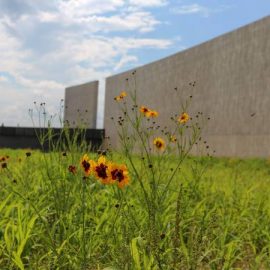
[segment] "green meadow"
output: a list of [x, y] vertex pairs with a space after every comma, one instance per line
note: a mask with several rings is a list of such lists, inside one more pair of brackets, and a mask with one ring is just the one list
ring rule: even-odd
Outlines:
[[[63, 128], [58, 131], [51, 129], [52, 123], [46, 117], [47, 113], [43, 103], [37, 109], [37, 116], [45, 115], [44, 122], [39, 117], [39, 122], [49, 127], [47, 130], [36, 128], [36, 134], [42, 149], [50, 151], [0, 149], [0, 269], [7, 270], [26, 269], [53, 270], [191, 270], [270, 269], [270, 159], [256, 159], [216, 158], [211, 156], [214, 152], [208, 144], [203, 135], [202, 129], [206, 127], [211, 118], [201, 112], [188, 114], [192, 96], [185, 100], [180, 99], [179, 112], [173, 113], [164, 126], [158, 123], [159, 111], [137, 104], [136, 89], [132, 93], [123, 91], [113, 99], [119, 106], [119, 115], [116, 119], [112, 117], [118, 136], [118, 147], [112, 148], [109, 136], [105, 137], [99, 150], [95, 151], [84, 139], [85, 130], [83, 126], [71, 132], [68, 123], [63, 122]], [[193, 148], [198, 153], [196, 157], [191, 156]]]
[[[165, 160], [153, 157], [151, 167], [152, 173], [159, 172], [154, 189], [146, 184], [151, 181], [151, 174], [143, 174], [145, 162], [138, 156], [133, 158], [133, 162], [114, 152], [108, 152], [105, 158], [114, 162], [125, 163], [129, 169], [129, 183], [120, 189], [116, 185], [104, 184], [91, 175], [86, 177], [80, 163], [85, 152], [75, 151], [57, 151], [45, 153], [39, 151], [0, 149], [0, 158], [4, 158], [0, 164], [0, 269], [105, 269], [109, 270], [140, 269], [270, 269], [270, 161], [263, 159], [237, 159], [202, 157], [186, 157], [178, 168], [176, 156], [167, 156]], [[172, 170], [176, 170], [173, 180], [168, 187], [168, 176]], [[87, 153], [90, 159], [97, 160], [99, 155], [95, 153]], [[142, 177], [138, 179], [137, 171], [141, 172]], [[70, 165], [74, 166], [75, 170], [70, 170]], [[141, 182], [145, 185], [143, 190]], [[137, 170], [132, 170], [133, 165]]]

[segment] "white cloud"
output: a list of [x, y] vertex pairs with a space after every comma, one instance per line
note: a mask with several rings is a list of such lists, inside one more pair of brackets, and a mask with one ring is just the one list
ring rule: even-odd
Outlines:
[[0, 76], [0, 82], [7, 82], [9, 80], [4, 76]]
[[42, 22], [56, 22], [63, 25], [68, 26], [76, 24], [82, 26], [92, 33], [101, 31], [105, 32], [116, 31], [132, 31], [137, 30], [141, 32], [146, 32], [153, 31], [160, 22], [154, 18], [150, 12], [135, 10], [131, 12], [123, 12], [119, 14], [103, 16], [104, 15], [93, 15], [73, 17], [68, 17], [61, 13], [51, 12], [40, 12], [38, 15], [38, 19]]
[[194, 3], [189, 5], [184, 5], [172, 8], [171, 11], [172, 12], [176, 14], [184, 15], [195, 14], [200, 14], [205, 17], [209, 17], [210, 15], [210, 14], [224, 11], [225, 10], [232, 7], [233, 6], [227, 5], [222, 5], [218, 7], [214, 8], [211, 8], [197, 4], [198, 3]]
[[119, 8], [124, 6], [125, 2], [124, 0], [71, 0], [67, 1], [59, 1], [58, 8], [58, 12], [60, 12], [64, 15], [71, 19], [75, 20], [79, 18], [86, 17], [90, 15], [97, 14], [102, 14], [107, 12], [111, 12], [116, 10]]
[[143, 7], [153, 7], [164, 6], [168, 4], [167, 0], [129, 0], [129, 3], [134, 6]]
[[[168, 48], [173, 44], [171, 40], [155, 38], [147, 38], [145, 33], [156, 29], [161, 23], [148, 8], [166, 5], [168, 1], [160, 0], [141, 1], [137, 0], [74, 0], [66, 1], [60, 0], [47, 2], [32, 0], [24, 0], [31, 9], [27, 10], [24, 6], [23, 11], [16, 11], [16, 17], [13, 11], [3, 13], [0, 8], [0, 91], [1, 95], [0, 104], [0, 122], [8, 123], [8, 125], [31, 125], [27, 112], [33, 101], [46, 102], [50, 112], [54, 114], [59, 108], [59, 100], [64, 97], [64, 87], [97, 79], [101, 80], [115, 72], [128, 66], [140, 64], [140, 58], [136, 55], [138, 50], [149, 48], [158, 50]], [[104, 97], [99, 97], [100, 107], [98, 111], [102, 112]], [[99, 115], [99, 124], [102, 116]], [[118, 34], [113, 36], [113, 32]]]
[[199, 13], [206, 17], [209, 16], [210, 10], [208, 8], [195, 3], [196, 4], [185, 5], [179, 6], [181, 7], [176, 7], [172, 9], [173, 12], [179, 14], [195, 14]]
[[[125, 63], [132, 61], [137, 60], [137, 57], [131, 54], [131, 50], [146, 48], [165, 49], [172, 45], [172, 41], [161, 39], [126, 38], [122, 37], [112, 37], [112, 38], [100, 36], [95, 36], [86, 37], [82, 40], [80, 40], [80, 36], [74, 34], [70, 35], [66, 34], [59, 38], [60, 46], [57, 50], [43, 56], [40, 61], [45, 64], [50, 58], [50, 63], [56, 64], [61, 62], [73, 72], [72, 77], [79, 76], [79, 80], [85, 74], [82, 70], [86, 71], [89, 78], [89, 73], [94, 74], [100, 78], [102, 75], [105, 76], [109, 73], [106, 71], [110, 66], [115, 70], [115, 65], [119, 65], [119, 58], [126, 57], [128, 54], [128, 62], [125, 59]], [[101, 68], [105, 71], [101, 72], [96, 72], [94, 71]], [[121, 62], [121, 68], [124, 64], [124, 62]]]
[[[48, 87], [44, 88], [43, 86], [34, 87], [34, 82], [33, 82], [33, 87], [30, 88], [26, 87], [25, 88], [20, 85], [20, 87], [9, 84], [2, 85], [0, 81], [1, 103], [1, 115], [0, 122], [6, 125], [11, 126], [15, 126], [18, 124], [21, 126], [32, 126], [31, 118], [28, 114], [28, 110], [34, 107], [33, 101], [42, 102], [46, 102], [46, 107], [49, 114], [52, 115], [58, 112], [60, 108], [59, 107], [60, 101], [64, 94], [64, 89], [56, 89]], [[37, 81], [37, 85], [39, 84]]]
[[113, 41], [116, 45], [119, 44], [119, 46], [123, 49], [131, 49], [146, 48], [150, 48], [163, 49], [168, 48], [171, 44], [172, 46], [172, 41], [164, 39], [157, 39], [143, 38], [139, 39], [133, 38], [119, 38], [117, 37], [113, 39]]
[[20, 40], [13, 36], [8, 33], [3, 25], [3, 21], [7, 22], [6, 17], [5, 20], [0, 21], [0, 56], [1, 62], [0, 71], [4, 71], [10, 73], [14, 72], [15, 71], [27, 70], [31, 69], [31, 65], [27, 63], [26, 59], [29, 57], [29, 51], [23, 49]]
[[138, 62], [138, 58], [136, 56], [130, 55], [123, 55], [119, 61], [118, 64], [117, 62], [113, 70], [116, 71], [117, 71], [127, 64], [131, 63]]

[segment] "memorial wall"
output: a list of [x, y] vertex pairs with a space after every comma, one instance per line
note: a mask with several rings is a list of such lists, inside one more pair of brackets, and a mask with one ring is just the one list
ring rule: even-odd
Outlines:
[[[105, 108], [104, 125], [106, 136], [110, 136], [110, 142], [114, 148], [120, 147], [116, 129], [111, 117], [117, 118], [119, 114], [118, 104], [113, 99], [122, 91], [137, 91], [138, 104], [147, 106], [158, 111], [159, 115], [157, 120], [161, 126], [170, 126], [169, 120], [172, 115], [181, 113], [181, 104], [192, 96], [191, 102], [187, 112], [193, 118], [201, 111], [206, 118], [210, 117], [210, 121], [203, 128], [202, 141], [206, 141], [210, 148], [204, 153], [209, 152], [219, 156], [256, 157], [270, 157], [270, 123], [269, 119], [270, 109], [270, 15], [260, 20], [196, 46], [155, 62], [136, 68], [136, 72], [132, 70], [106, 78]], [[96, 128], [98, 85], [98, 81], [66, 88], [65, 107], [65, 118], [73, 128], [83, 122], [89, 128]], [[192, 154], [202, 154], [195, 147]]]
[[99, 82], [97, 81], [87, 83], [83, 84], [69, 87], [65, 89], [65, 101], [64, 118], [65, 122], [68, 122], [70, 127], [84, 126], [89, 129], [96, 129], [97, 110], [98, 88]]
[[[136, 80], [136, 87], [138, 103], [159, 111], [159, 120], [161, 125], [169, 125], [168, 119], [173, 115], [181, 112], [180, 103], [192, 96], [192, 100], [188, 112], [193, 117], [199, 112], [203, 112], [204, 116], [212, 118], [204, 128], [203, 135], [204, 139], [217, 156], [260, 157], [270, 157], [270, 123], [269, 119], [270, 111], [270, 15], [260, 20], [199, 45], [152, 63], [136, 68], [136, 74], [131, 74], [134, 70], [115, 75], [106, 79], [106, 90], [104, 128], [110, 139], [112, 146], [119, 146], [117, 133], [111, 118], [119, 116], [118, 104], [113, 100], [122, 90], [131, 91], [134, 87], [134, 80]], [[192, 153], [197, 154], [196, 149]]]

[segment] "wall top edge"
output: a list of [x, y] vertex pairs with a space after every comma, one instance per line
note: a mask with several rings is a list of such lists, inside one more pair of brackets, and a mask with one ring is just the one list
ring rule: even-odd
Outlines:
[[94, 84], [98, 85], [99, 83], [99, 81], [98, 80], [94, 80], [94, 81], [87, 82], [80, 84], [78, 84], [66, 87], [65, 89], [67, 90], [68, 89], [77, 88], [75, 87], [85, 86], [90, 84]]
[[270, 26], [270, 15], [269, 15], [262, 18], [245, 25], [239, 27], [233, 30], [227, 32], [221, 35], [215, 37], [211, 39], [193, 46], [189, 48], [185, 49], [173, 54], [168, 56], [149, 63], [134, 68], [129, 70], [106, 77], [106, 81], [114, 78], [120, 75], [124, 75], [133, 72], [134, 70], [138, 70], [159, 62], [163, 61], [164, 60], [168, 60], [175, 57], [176, 56], [195, 50], [199, 47], [210, 46], [208, 45], [217, 42], [222, 39], [227, 38], [228, 38], [238, 32], [241, 32], [246, 29], [255, 27], [256, 26], [263, 26], [269, 24], [269, 28]]

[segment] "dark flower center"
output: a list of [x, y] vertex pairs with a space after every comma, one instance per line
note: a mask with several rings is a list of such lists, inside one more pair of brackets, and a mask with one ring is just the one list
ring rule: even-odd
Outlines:
[[7, 163], [2, 163], [1, 167], [4, 169], [7, 168]]
[[95, 170], [97, 173], [98, 177], [103, 178], [101, 179], [106, 179], [107, 177], [107, 170], [106, 172], [107, 166], [102, 163], [98, 166], [97, 165]]
[[120, 170], [116, 169], [112, 171], [111, 170], [112, 179], [115, 180], [119, 181], [120, 182], [124, 179], [123, 170]]
[[90, 163], [88, 161], [84, 160], [82, 161], [82, 165], [84, 169], [86, 172], [89, 171], [90, 167]]
[[143, 108], [141, 109], [143, 113], [145, 113], [149, 112], [149, 109], [145, 107], [141, 107]]
[[162, 147], [162, 143], [159, 141], [157, 141], [156, 144], [157, 147], [160, 148]]

